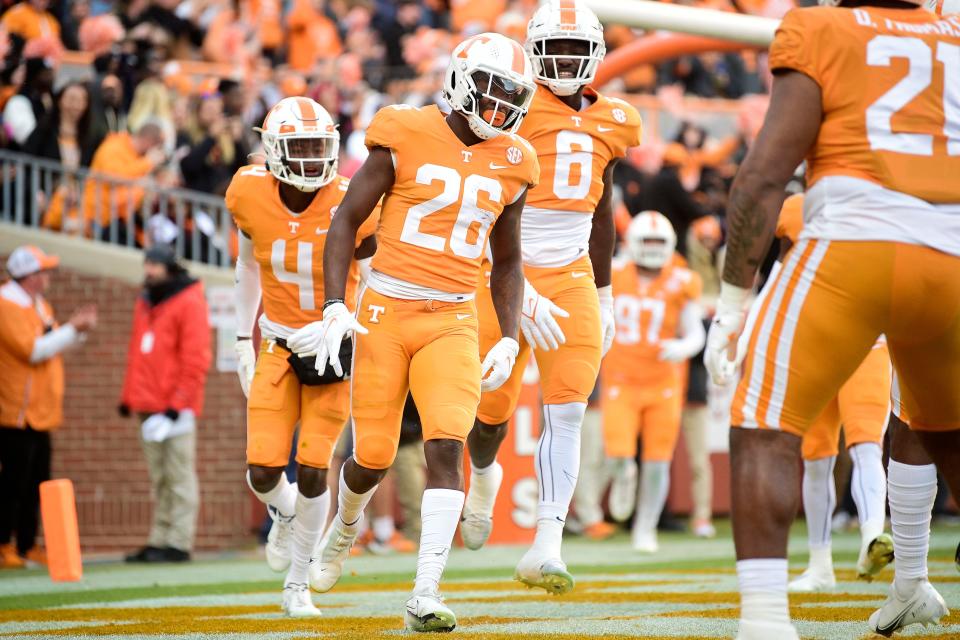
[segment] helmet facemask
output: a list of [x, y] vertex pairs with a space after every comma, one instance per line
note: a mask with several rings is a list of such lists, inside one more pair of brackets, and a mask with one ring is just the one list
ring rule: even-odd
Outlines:
[[537, 81], [546, 85], [556, 96], [569, 96], [593, 82], [597, 69], [605, 54], [605, 47], [602, 42], [573, 36], [558, 36], [556, 37], [543, 37], [528, 41], [527, 50], [533, 64], [534, 75]]
[[525, 86], [497, 73], [485, 70], [478, 70], [465, 77], [468, 89], [459, 105], [459, 109], [467, 118], [471, 131], [481, 139], [489, 139], [504, 133], [514, 133], [519, 127], [528, 110], [534, 94], [534, 87]]
[[339, 146], [339, 136], [334, 132], [296, 132], [276, 134], [262, 131], [262, 139], [268, 168], [277, 179], [305, 192], [315, 191], [329, 184], [337, 174]]

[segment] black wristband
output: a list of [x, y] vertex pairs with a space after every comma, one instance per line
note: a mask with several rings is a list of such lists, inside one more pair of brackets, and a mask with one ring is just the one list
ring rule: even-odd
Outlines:
[[244, 340], [251, 340], [252, 338], [252, 336], [245, 336], [237, 335], [236, 338], [237, 341]]
[[335, 304], [344, 304], [345, 300], [342, 298], [336, 298], [332, 299], [329, 299], [325, 301], [322, 307], [322, 311], [325, 311], [327, 307], [331, 306]]
[[179, 417], [179, 411], [172, 408], [168, 408], [164, 413], [164, 415], [172, 420], [176, 421]]

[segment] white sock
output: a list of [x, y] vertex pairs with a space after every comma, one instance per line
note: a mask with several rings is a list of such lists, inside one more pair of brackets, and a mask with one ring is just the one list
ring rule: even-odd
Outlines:
[[273, 507], [282, 515], [286, 517], [291, 517], [295, 514], [298, 492], [295, 484], [290, 484], [285, 474], [281, 472], [279, 481], [273, 488], [266, 492], [261, 493], [254, 488], [251, 479], [249, 469], [246, 476], [248, 485], [252, 491], [261, 502]]
[[829, 547], [831, 543], [831, 522], [833, 513], [836, 508], [836, 494], [833, 473], [836, 455], [815, 460], [805, 460], [802, 487], [803, 504], [808, 532], [808, 544], [811, 549]]
[[832, 546], [829, 542], [825, 547], [815, 547], [811, 546], [809, 549], [809, 568], [814, 571], [820, 574], [833, 574], [832, 555]]
[[354, 492], [347, 485], [344, 478], [344, 465], [341, 469], [339, 483], [338, 506], [338, 515], [343, 525], [347, 528], [356, 526], [362, 517], [364, 510], [370, 501], [377, 488], [376, 486], [364, 493], [360, 494]]
[[883, 532], [885, 520], [886, 490], [886, 478], [882, 462], [882, 448], [877, 443], [861, 443], [850, 447], [848, 451], [853, 463], [851, 486], [852, 497], [857, 507], [862, 544], [867, 544]]
[[437, 590], [447, 559], [464, 504], [465, 497], [463, 492], [449, 489], [428, 489], [423, 492], [421, 511], [421, 534], [414, 593]]
[[655, 531], [666, 501], [670, 484], [670, 461], [644, 461], [641, 466], [640, 488], [637, 499], [636, 518], [633, 529], [648, 532]]
[[787, 586], [788, 565], [786, 559], [772, 558], [738, 560], [736, 566], [741, 602], [741, 620], [779, 624], [790, 624], [788, 605]]
[[912, 594], [919, 582], [927, 579], [927, 557], [929, 545], [931, 514], [937, 490], [937, 473], [935, 465], [908, 465], [890, 459], [888, 470], [888, 491], [895, 556], [895, 574], [894, 585], [899, 595], [904, 598]]
[[395, 522], [391, 515], [373, 517], [372, 524], [373, 534], [375, 539], [381, 542], [387, 542], [392, 539], [395, 532]]
[[285, 581], [285, 586], [291, 584], [308, 584], [308, 564], [323, 530], [330, 504], [330, 492], [325, 490], [322, 494], [313, 498], [309, 498], [298, 492], [295, 505], [296, 516], [293, 528], [293, 541], [291, 547], [291, 563]]
[[465, 504], [464, 511], [488, 516], [492, 516], [497, 494], [503, 475], [503, 470], [500, 464], [495, 461], [490, 465], [483, 468], [472, 466], [470, 480], [470, 485]]
[[536, 452], [535, 469], [539, 485], [539, 499], [537, 509], [537, 530], [533, 546], [550, 556], [559, 558], [562, 538], [562, 531], [575, 488], [579, 469], [581, 427], [587, 404], [579, 402], [544, 406], [544, 424]]

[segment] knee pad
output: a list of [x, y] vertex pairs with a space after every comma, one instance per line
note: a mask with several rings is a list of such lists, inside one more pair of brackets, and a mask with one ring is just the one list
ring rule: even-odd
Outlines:
[[357, 435], [354, 451], [354, 457], [361, 466], [371, 469], [386, 469], [390, 467], [395, 459], [398, 446], [397, 440], [383, 434]]

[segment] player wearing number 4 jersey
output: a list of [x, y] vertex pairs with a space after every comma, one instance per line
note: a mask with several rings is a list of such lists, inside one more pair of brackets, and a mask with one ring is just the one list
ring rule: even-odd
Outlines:
[[[533, 348], [540, 372], [545, 421], [538, 448], [536, 470], [539, 486], [536, 541], [517, 566], [516, 578], [526, 584], [562, 594], [574, 586], [561, 557], [561, 534], [579, 471], [580, 430], [588, 399], [596, 380], [602, 355], [612, 342], [614, 329], [610, 273], [615, 237], [611, 200], [613, 166], [629, 147], [639, 144], [641, 131], [640, 117], [629, 104], [599, 95], [588, 87], [605, 52], [602, 27], [595, 15], [577, 0], [552, 0], [541, 6], [529, 21], [526, 45], [539, 85], [530, 111], [519, 132], [535, 149], [543, 170], [540, 184], [529, 192], [523, 214], [522, 239], [525, 282], [521, 323], [523, 337], [514, 373], [500, 389], [483, 394], [475, 426], [468, 441], [472, 465], [471, 482], [460, 530], [466, 546], [476, 549], [485, 544], [492, 527], [492, 511], [503, 473], [494, 458], [519, 398], [523, 371]], [[481, 283], [479, 297], [481, 351], [486, 354], [502, 336], [492, 310], [489, 290]]]
[[[743, 305], [773, 235], [784, 186], [805, 155], [809, 185], [804, 204], [804, 228], [764, 302], [732, 410], [731, 450], [732, 508], [741, 599], [740, 638], [798, 638], [787, 609], [786, 535], [797, 508], [797, 465], [801, 436], [868, 354], [879, 336], [885, 333], [911, 427], [944, 474], [960, 474], [960, 277], [960, 88], [960, 20], [955, 16], [940, 18], [913, 3], [896, 0], [844, 0], [838, 6], [791, 10], [783, 19], [771, 47], [769, 66], [775, 74], [769, 110], [761, 133], [741, 167], [730, 196], [727, 251], [720, 301], [707, 341], [705, 361], [716, 382], [727, 382], [735, 369], [735, 341], [744, 318]], [[947, 613], [945, 604], [921, 572], [893, 588], [885, 605], [870, 618], [871, 629], [887, 636], [908, 624], [934, 622]], [[893, 535], [898, 574], [901, 566], [901, 545], [926, 534], [922, 521], [904, 537], [894, 522]], [[889, 490], [891, 509], [904, 497], [894, 486], [892, 469]]]
[[[410, 390], [421, 415], [428, 482], [422, 503], [422, 531], [414, 592], [406, 604], [405, 625], [415, 631], [450, 631], [457, 625], [454, 613], [443, 603], [438, 587], [463, 505], [462, 445], [474, 422], [482, 388], [496, 388], [509, 376], [518, 350], [517, 338], [522, 287], [519, 219], [527, 189], [537, 183], [539, 172], [536, 154], [515, 132], [525, 115], [534, 91], [531, 65], [520, 46], [501, 35], [486, 33], [465, 40], [452, 53], [444, 85], [445, 98], [453, 110], [448, 116], [434, 106], [418, 109], [401, 106], [384, 108], [375, 116], [365, 135], [370, 154], [354, 179], [330, 231], [324, 260], [326, 293], [323, 322], [290, 339], [295, 351], [318, 351], [318, 359], [337, 363], [336, 347], [345, 334], [354, 332], [353, 390], [354, 456], [343, 465], [337, 516], [310, 583], [321, 592], [333, 587], [340, 575], [365, 507], [396, 454], [404, 404]], [[382, 195], [383, 208], [371, 273], [354, 319], [342, 302], [354, 238]], [[493, 257], [491, 287], [502, 338], [481, 361], [474, 294], [488, 238]]]
[[[339, 136], [329, 115], [318, 103], [304, 97], [282, 99], [267, 115], [260, 131], [267, 165], [251, 165], [238, 170], [228, 189], [225, 201], [241, 233], [236, 278], [238, 322], [237, 352], [241, 387], [247, 397], [247, 452], [249, 485], [259, 499], [270, 506], [274, 522], [266, 547], [268, 564], [277, 571], [289, 568], [284, 586], [283, 609], [292, 617], [316, 617], [321, 612], [310, 602], [307, 565], [327, 516], [329, 501], [325, 476], [334, 446], [349, 413], [349, 383], [331, 372], [321, 379], [310, 363], [292, 357], [286, 341], [294, 332], [320, 317], [324, 297], [322, 259], [328, 228], [349, 184], [347, 179], [337, 175]], [[358, 235], [357, 258], [370, 257], [374, 248], [375, 215]], [[283, 472], [288, 462], [294, 430], [300, 424], [297, 453], [298, 483], [290, 485]], [[262, 292], [264, 311], [259, 320], [262, 340], [258, 359], [251, 338]], [[350, 266], [350, 305], [358, 280], [357, 262]]]

